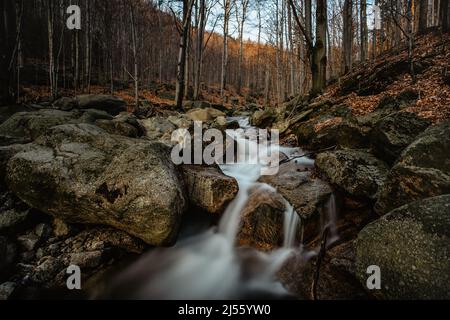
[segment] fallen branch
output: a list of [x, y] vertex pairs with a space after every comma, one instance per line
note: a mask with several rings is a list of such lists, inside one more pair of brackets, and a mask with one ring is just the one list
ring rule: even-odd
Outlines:
[[281, 160], [279, 164], [281, 165], [282, 164], [287, 163], [293, 160], [295, 160], [301, 158], [308, 157], [313, 155], [319, 153], [332, 150], [336, 148], [337, 147], [336, 145], [331, 147], [323, 149], [322, 149], [304, 154], [299, 156], [297, 156], [290, 158], [282, 160]]
[[311, 287], [311, 299], [313, 300], [317, 300], [317, 289], [320, 276], [320, 270], [322, 262], [326, 254], [327, 245], [327, 241], [329, 232], [329, 227], [327, 226], [324, 230], [322, 235], [321, 244], [320, 250], [318, 255], [316, 264], [316, 268], [313, 280]]

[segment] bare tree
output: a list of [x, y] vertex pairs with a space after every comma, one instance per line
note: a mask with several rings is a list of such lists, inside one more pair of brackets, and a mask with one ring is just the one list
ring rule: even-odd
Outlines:
[[367, 14], [367, 9], [366, 0], [361, 0], [360, 5], [360, 43], [361, 61], [365, 61], [368, 57], [368, 35]]
[[177, 79], [176, 88], [175, 103], [178, 108], [182, 108], [185, 90], [185, 71], [186, 55], [191, 17], [194, 1], [195, 0], [183, 0], [183, 13], [182, 24], [178, 30], [180, 34], [180, 44], [178, 57], [177, 70]]
[[231, 13], [231, 0], [223, 0], [223, 8], [224, 12], [223, 17], [223, 49], [222, 54], [221, 77], [221, 83], [220, 87], [221, 93], [221, 97], [224, 98], [227, 79], [228, 54], [228, 46], [229, 28], [229, 24]]
[[236, 19], [238, 27], [239, 50], [238, 67], [238, 74], [237, 93], [241, 95], [242, 85], [242, 68], [244, 52], [244, 42], [243, 37], [244, 31], [244, 27], [247, 17], [247, 13], [249, 2], [249, 0], [240, 0], [239, 5], [237, 0], [233, 0], [235, 1], [235, 5]]
[[348, 73], [352, 67], [352, 59], [353, 37], [353, 20], [352, 16], [353, 8], [353, 0], [344, 0], [343, 15], [343, 60], [342, 69], [344, 74]]

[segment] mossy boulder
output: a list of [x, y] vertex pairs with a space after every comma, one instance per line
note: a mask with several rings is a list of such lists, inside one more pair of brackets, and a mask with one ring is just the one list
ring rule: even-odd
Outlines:
[[369, 153], [364, 150], [355, 150], [350, 149], [346, 150], [341, 150], [333, 152], [325, 152], [318, 155], [316, 161], [316, 167], [330, 182], [354, 197], [374, 200], [380, 187], [383, 185], [388, 174], [388, 168], [386, 164]]
[[163, 245], [172, 243], [175, 238], [186, 203], [182, 181], [170, 158], [170, 149], [161, 143], [135, 139], [109, 134], [96, 126], [88, 124], [73, 124], [54, 127], [46, 134], [37, 139], [31, 148], [18, 153], [9, 160], [6, 172], [6, 183], [15, 194], [30, 206], [69, 223], [79, 223], [108, 225], [126, 232], [139, 238], [152, 245]]
[[375, 124], [375, 128], [371, 131], [370, 138], [375, 154], [382, 159], [391, 164], [398, 158], [401, 153], [408, 145], [414, 141], [415, 137], [426, 129], [430, 125], [430, 121], [418, 117], [415, 113], [405, 112], [397, 112], [383, 118]]
[[380, 266], [381, 276], [381, 290], [374, 290], [370, 291], [377, 297], [387, 299], [450, 299], [450, 195], [444, 195], [416, 201], [396, 209], [378, 220], [366, 226], [358, 235], [356, 255], [357, 276], [364, 287], [368, 277], [367, 268], [372, 265]]
[[448, 120], [437, 125], [430, 127], [418, 136], [415, 141], [408, 146], [403, 152], [389, 173], [386, 182], [380, 190], [379, 196], [374, 209], [380, 214], [385, 214], [398, 207], [416, 200], [450, 193], [450, 122]]

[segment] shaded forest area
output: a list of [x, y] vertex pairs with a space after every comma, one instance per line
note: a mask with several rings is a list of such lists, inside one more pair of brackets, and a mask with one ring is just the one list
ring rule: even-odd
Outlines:
[[[249, 102], [257, 102], [261, 104], [280, 103], [298, 94], [320, 94], [329, 80], [334, 81], [364, 61], [371, 61], [384, 52], [404, 46], [409, 47], [410, 72], [414, 76], [414, 38], [428, 28], [437, 27], [444, 33], [449, 30], [448, 0], [424, 1], [415, 0], [394, 1], [390, 0], [376, 1], [380, 12], [367, 8], [375, 3], [365, 1], [339, 0], [314, 2], [310, 0], [286, 1], [189, 0], [172, 2], [102, 0], [69, 2], [65, 0], [7, 0], [2, 2], [3, 22], [1, 32], [3, 50], [1, 62], [2, 70], [2, 101], [25, 101], [42, 94], [54, 99], [66, 92], [88, 93], [98, 90], [111, 94], [124, 89], [131, 91], [129, 95], [135, 105], [154, 96], [158, 84], [168, 84], [168, 91], [175, 91], [161, 97], [173, 101], [181, 107], [182, 99], [201, 100], [203, 92], [206, 97], [216, 94], [224, 102], [229, 102], [231, 96], [245, 96]], [[81, 7], [81, 30], [69, 30], [66, 26], [67, 8], [71, 3]], [[245, 28], [256, 29], [257, 40], [245, 40]]]

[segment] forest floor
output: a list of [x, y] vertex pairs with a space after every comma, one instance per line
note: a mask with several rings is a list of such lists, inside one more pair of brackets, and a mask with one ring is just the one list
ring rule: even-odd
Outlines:
[[[417, 38], [413, 53], [416, 76], [416, 82], [412, 81], [408, 63], [408, 49], [404, 47], [384, 53], [375, 59], [359, 65], [350, 73], [328, 87], [325, 92], [318, 100], [328, 99], [340, 101], [350, 106], [355, 116], [360, 116], [374, 111], [383, 96], [396, 96], [401, 92], [407, 89], [418, 92], [419, 97], [406, 111], [416, 112], [421, 117], [429, 119], [434, 122], [439, 122], [450, 117], [450, 53], [449, 49], [450, 41], [450, 36], [431, 32]], [[351, 83], [355, 80], [368, 79], [361, 81], [363, 85], [359, 88], [360, 94], [354, 91], [347, 93], [344, 87], [346, 83]]]
[[[377, 58], [355, 66], [353, 71], [328, 86], [323, 95], [316, 98], [313, 102], [322, 101], [326, 99], [336, 102], [345, 103], [350, 106], [355, 116], [360, 116], [374, 111], [381, 98], [385, 96], [396, 96], [401, 92], [407, 89], [418, 92], [419, 97], [406, 111], [416, 112], [421, 117], [429, 119], [435, 123], [450, 117], [450, 53], [448, 49], [450, 44], [450, 35], [436, 32], [430, 32], [417, 38], [413, 52], [413, 58], [416, 77], [414, 82], [409, 72], [408, 51], [406, 46], [380, 54]], [[232, 88], [227, 88], [225, 103], [221, 97], [219, 85], [202, 88], [202, 100], [211, 103], [237, 109], [244, 107], [250, 103], [263, 104], [263, 97], [252, 95], [248, 88], [243, 89], [240, 95]], [[175, 94], [175, 83], [152, 83], [144, 86], [139, 93], [140, 103], [145, 106], [156, 106], [162, 109], [173, 106]], [[48, 86], [23, 86], [22, 91], [21, 103], [38, 103], [50, 100], [50, 94]], [[77, 92], [71, 89], [60, 89], [60, 96], [70, 97], [79, 94], [89, 93], [94, 94], [111, 94], [110, 86], [92, 85], [89, 90], [85, 89]], [[126, 101], [131, 112], [134, 108], [134, 89], [131, 83], [123, 88], [114, 90], [114, 95]], [[351, 88], [360, 79], [367, 79], [358, 83], [359, 89]]]

